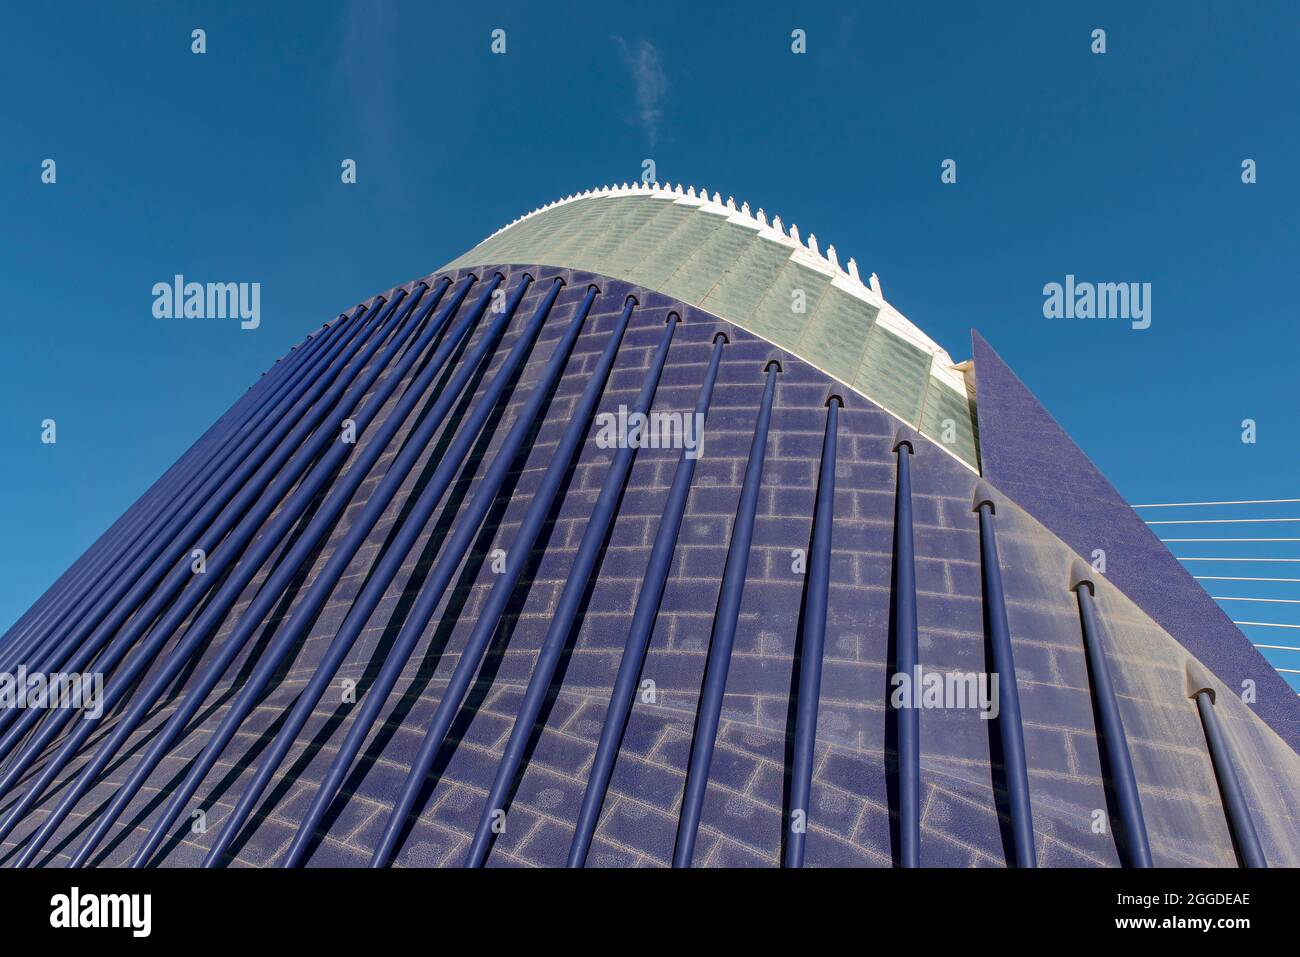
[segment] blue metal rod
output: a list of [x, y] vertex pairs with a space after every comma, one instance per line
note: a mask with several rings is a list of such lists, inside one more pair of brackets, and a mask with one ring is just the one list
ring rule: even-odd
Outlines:
[[[166, 503], [152, 503], [144, 509], [139, 521], [125, 537], [126, 544], [103, 557], [94, 568], [61, 598], [61, 605], [19, 641], [11, 643], [0, 658], [0, 670], [8, 670], [20, 660], [26, 659], [29, 665], [36, 665], [34, 658], [47, 654], [61, 634], [98, 603], [106, 590], [119, 580], [143, 568], [143, 564], [133, 564], [144, 549], [156, 541], [176, 513], [192, 500], [213, 470], [229, 462], [242, 431], [268, 409], [252, 405], [224, 421], [224, 428], [215, 435], [167, 492]], [[269, 396], [279, 396], [294, 380], [279, 374], [264, 381], [258, 395], [269, 390]], [[304, 374], [303, 358], [316, 354], [319, 345], [308, 344], [286, 366], [286, 371]]]
[[105, 568], [114, 566], [125, 541], [129, 543], [146, 528], [159, 507], [169, 502], [224, 436], [228, 434], [233, 424], [249, 413], [249, 398], [247, 393], [229, 409], [92, 544], [0, 638], [0, 668], [7, 667], [7, 662], [26, 645], [44, 633], [66, 613], [68, 605], [75, 605], [84, 599], [86, 591], [103, 573]]
[[509, 549], [505, 571], [496, 578], [432, 718], [421, 748], [387, 819], [387, 824], [370, 859], [370, 867], [384, 867], [389, 861], [425, 781], [500, 622], [503, 613], [558, 494], [565, 474], [588, 429], [588, 422], [601, 395], [637, 300], [629, 296], [574, 410]]
[[[463, 557], [469, 549], [515, 459], [565, 365], [589, 313], [598, 289], [589, 285], [580, 306], [553, 351], [544, 370], [478, 486], [468, 507], [457, 516], [458, 522], [412, 607], [374, 682], [368, 690], [340, 748], [323, 779], [311, 806], [299, 825], [284, 862], [285, 867], [298, 866], [303, 860], [316, 829], [338, 792], [351, 765], [451, 581]], [[511, 370], [521, 361], [527, 347], [517, 346], [477, 406], [473, 420], [462, 429], [457, 441], [464, 444], [450, 448], [429, 484], [444, 491], [505, 389]], [[354, 616], [350, 613], [339, 636], [349, 629]], [[398, 551], [388, 549], [381, 564]], [[358, 617], [356, 628], [364, 623], [364, 617]]]
[[[636, 445], [629, 440], [619, 448], [613, 457], [554, 611], [535, 666], [468, 852], [467, 866], [480, 867], [486, 858], [493, 838], [493, 822], [506, 813], [508, 797], [547, 695], [611, 524], [637, 451]], [[650, 411], [679, 317], [674, 311], [669, 314], [666, 328], [631, 411], [631, 415], [644, 416]]]
[[[465, 459], [513, 374], [526, 358], [565, 281], [556, 278], [468, 420], [440, 460], [438, 467], [406, 514], [402, 525], [374, 566], [303, 692], [299, 695], [231, 815], [224, 820], [203, 864], [209, 868], [219, 863], [294, 742], [403, 563]], [[471, 369], [479, 364], [472, 359], [464, 364]]]
[[1232, 752], [1219, 724], [1212, 693], [1208, 689], [1197, 692], [1195, 698], [1205, 733], [1209, 752], [1220, 787], [1231, 832], [1242, 860], [1247, 868], [1265, 868], [1269, 866], [1255, 829], [1246, 798], [1235, 770]]
[[724, 571], [704, 678], [673, 859], [673, 867], [689, 867], [692, 861], [721, 713], [735, 634], [747, 571], [772, 409], [780, 364], [773, 359], [767, 365], [767, 379], [747, 464]]
[[[171, 606], [160, 622], [153, 625], [153, 635], [126, 665], [127, 678], [109, 683], [101, 714], [93, 719], [87, 714], [33, 783], [0, 823], [0, 835], [7, 835], [76, 752], [76, 748], [112, 710], [116, 702], [129, 687], [135, 675], [146, 666], [174, 628], [207, 590], [208, 582], [219, 579], [221, 567], [239, 550], [240, 543], [228, 544], [228, 548], [213, 556], [208, 569], [211, 575], [192, 575], [188, 562], [188, 543], [184, 547], [185, 558], [173, 569], [171, 589], [157, 591], [137, 614], [128, 628], [116, 636], [95, 664], [96, 671], [106, 673], [120, 661], [143, 630], [148, 627], [172, 595], [186, 584], [193, 585], [182, 594], [182, 601]], [[75, 716], [73, 710], [59, 710], [49, 715], [42, 726], [35, 731], [24, 749], [9, 765], [0, 781], [0, 794], [5, 793], [15, 783], [51, 740]], [[5, 736], [3, 743], [7, 748], [18, 744], [36, 712], [28, 712]], [[96, 644], [81, 648], [74, 657], [71, 670], [80, 670], [106, 638], [106, 633]], [[330, 387], [341, 395], [346, 385], [365, 365], [364, 357]], [[386, 336], [389, 329], [386, 324], [380, 326], [363, 356], [367, 358]], [[395, 296], [387, 311], [391, 315], [396, 304], [403, 296]], [[107, 623], [94, 633], [97, 638]], [[251, 496], [261, 489], [248, 490]], [[305, 418], [298, 426], [308, 424]]]
[[[67, 626], [96, 602], [105, 590], [129, 565], [134, 558], [207, 475], [214, 463], [222, 462], [244, 426], [260, 409], [249, 397], [271, 390], [280, 391], [286, 386], [282, 368], [275, 376], [259, 381], [257, 391], [250, 390], [168, 473], [126, 513], [131, 519], [129, 528], [120, 520], [105, 538], [121, 527], [116, 539], [102, 550], [74, 582], [70, 582], [39, 621], [32, 621], [20, 637], [15, 633], [0, 656], [0, 670], [9, 668], [21, 657], [40, 653], [49, 647], [58, 630]], [[294, 369], [300, 366], [303, 354], [313, 354], [319, 343], [310, 343], [292, 355], [285, 368]]]
[[905, 676], [902, 686], [912, 692], [903, 697], [903, 706], [896, 709], [900, 819], [899, 863], [902, 867], [917, 868], [920, 862], [920, 746], [919, 709], [914, 706], [913, 695], [917, 689], [919, 658], [910, 462], [914, 450], [911, 439], [901, 439], [896, 443], [897, 471], [894, 534], [895, 577], [893, 583], [894, 605], [894, 639], [897, 676]]
[[[276, 405], [267, 421], [244, 439], [234, 451], [221, 457], [221, 464], [196, 492], [183, 497], [184, 511], [166, 520], [166, 526], [151, 539], [148, 552], [140, 554], [122, 573], [114, 575], [113, 588], [95, 603], [88, 614], [80, 616], [70, 630], [52, 635], [46, 652], [33, 660], [38, 671], [79, 670], [127, 620], [152, 591], [162, 576], [176, 565], [178, 554], [187, 556], [183, 564], [188, 568], [188, 553], [207, 524], [213, 520], [230, 496], [235, 495], [248, 475], [296, 423], [311, 412], [314, 399], [345, 371], [346, 363], [365, 341], [360, 335], [339, 338], [320, 360], [328, 363], [327, 375], [301, 385]], [[379, 318], [358, 330], [368, 336], [375, 333], [385, 335], [384, 326], [393, 304], [381, 307], [382, 297], [373, 307]], [[10, 736], [0, 746], [0, 754], [11, 744]], [[0, 714], [0, 728], [12, 716]], [[76, 663], [67, 664], [70, 654]]]
[[807, 827], [811, 817], [811, 789], [826, 631], [833, 529], [838, 420], [842, 399], [833, 394], [827, 401], [827, 416], [820, 468], [805, 603], [791, 783], [791, 819], [787, 824], [785, 866], [795, 868], [803, 867]]
[[[221, 600], [210, 601], [187, 632], [187, 636], [220, 621], [243, 587], [233, 588], [237, 578], [251, 579], [261, 561], [247, 567], [251, 557], [242, 551], [282, 499], [297, 486], [299, 477], [338, 436], [333, 417], [308, 437], [291, 461], [288, 449], [282, 449], [265, 462], [234, 502], [246, 494], [252, 506], [245, 512], [232, 506], [233, 515], [224, 515], [217, 526], [239, 522], [220, 550], [211, 555], [205, 576], [194, 576], [184, 561], [175, 569], [168, 588], [158, 590], [145, 608], [161, 603], [196, 577], [222, 582], [217, 594]], [[108, 688], [100, 718], [83, 720], [0, 825], [0, 837], [6, 835], [103, 719], [208, 591], [206, 582], [200, 587], [183, 588], [178, 602], [170, 603], [147, 637]], [[314, 428], [327, 413], [340, 413], [361, 400], [418, 326], [418, 322], [402, 330], [409, 308], [397, 319], [395, 334], [376, 363], [369, 362], [387, 335], [377, 335], [351, 367], [354, 374], [333, 384], [322, 407], [298, 425]], [[0, 794], [4, 793], [39, 754], [52, 735], [70, 720], [75, 712], [66, 709], [52, 716], [0, 779]], [[104, 661], [119, 660], [139, 632], [133, 621], [132, 627], [118, 636], [96, 668], [105, 671]], [[368, 402], [357, 417], [359, 431], [378, 410], [378, 404]], [[280, 544], [265, 535], [254, 548], [267, 554]], [[243, 560], [232, 576], [222, 581], [224, 569], [238, 558]], [[136, 615], [143, 627], [158, 613]], [[136, 718], [142, 717], [137, 698], [131, 705]], [[116, 735], [126, 726], [120, 721], [112, 732]], [[305, 485], [297, 487], [295, 495], [304, 494]], [[168, 661], [182, 652], [179, 644]], [[320, 474], [321, 483], [329, 476]]]
[[983, 598], [995, 670], [999, 681], [999, 729], [1010, 811], [1016, 867], [1036, 867], [1032, 813], [1017, 683], [993, 520], [993, 503], [985, 498], [977, 503], [979, 517], [983, 579]]
[[[286, 623], [260, 658], [236, 699], [194, 762], [136, 855], [134, 866], [142, 866], [162, 843], [174, 821], [253, 707], [282, 660], [302, 639], [359, 550], [424, 452], [476, 369], [510, 323], [533, 278], [525, 273], [510, 297], [427, 412], [423, 413], [358, 516], [354, 519]], [[87, 857], [106, 829], [160, 760], [201, 702], [268, 613], [349, 504], [361, 484], [478, 319], [479, 310], [470, 310], [446, 335], [343, 478], [330, 488], [329, 495], [258, 593], [203, 680], [195, 685], [193, 706], [179, 708], [75, 856], [73, 866]], [[400, 382], [406, 371], [399, 367], [390, 374]]]
[[[252, 453], [231, 463], [234, 471], [227, 475], [217, 492], [203, 500], [203, 509], [191, 518], [149, 568], [148, 574], [136, 580], [125, 597], [86, 639], [74, 644], [78, 635], [73, 632], [39, 670], [81, 672], [109, 641], [108, 646], [95, 662], [95, 670], [104, 674], [116, 665], [159, 614], [170, 607], [178, 591], [196, 604], [218, 576], [192, 574], [189, 550], [198, 544], [206, 554], [221, 541], [226, 531], [257, 496], [294, 449], [327, 412], [329, 403], [314, 404], [321, 391], [341, 392], [359, 372], [371, 352], [392, 330], [390, 319], [397, 298], [379, 310], [359, 363], [350, 361], [364, 340], [352, 341], [330, 366], [331, 374], [296, 399], [279, 426], [259, 438]], [[60, 710], [48, 715], [43, 726], [33, 732], [27, 746], [0, 778], [0, 794], [4, 793], [71, 716], [71, 710]], [[0, 755], [6, 755], [21, 742], [43, 713], [27, 708], [0, 740]], [[228, 509], [221, 510], [229, 495], [235, 495]], [[159, 585], [158, 580], [170, 570], [170, 576]], [[290, 438], [279, 442], [287, 430]]]
[[[596, 828], [611, 774], [616, 761], [667, 578], [693, 478], [697, 457], [684, 448], [680, 454], [653, 545], [627, 638], [592, 768], [590, 772], [569, 854], [568, 867], [580, 867], [584, 863]], [[724, 333], [715, 335], [711, 357], [695, 408], [695, 421], [702, 425], [697, 438], [697, 451], [702, 448], [702, 426], [707, 416], [724, 346], [728, 340]]]
[[[261, 489], [250, 477], [264, 468], [269, 456], [288, 456], [326, 410], [325, 403], [316, 404], [322, 395], [356, 375], [360, 367], [351, 361], [360, 349], [375, 346], [390, 332], [398, 296], [392, 302], [376, 299], [372, 318], [352, 335], [341, 336], [320, 359], [322, 374], [306, 376], [236, 448], [195, 494], [186, 498], [184, 511], [172, 517], [151, 542], [148, 551], [139, 555], [92, 608], [36, 667], [38, 671], [79, 671], [134, 614], [129, 629], [137, 635], [149, 622], [140, 603], [153, 600], [151, 611], [155, 616], [174, 592], [157, 587], [170, 570], [177, 588], [196, 576], [189, 574], [189, 553], [192, 548], [221, 541], [218, 533], [203, 534], [206, 528], [223, 534], [246, 501]], [[14, 728], [0, 742], [0, 754], [7, 754], [15, 740]], [[35, 712], [27, 711], [20, 719], [27, 728]], [[4, 727], [13, 714], [0, 714], [0, 728]], [[185, 571], [178, 573], [177, 555], [185, 556], [178, 566]]]
[[321, 340], [335, 333], [327, 326], [326, 336], [311, 336], [304, 345], [296, 348], [240, 398], [163, 477], [158, 480], [82, 558], [68, 573], [44, 597], [45, 605], [40, 616], [28, 615], [1, 640], [0, 670], [9, 670], [21, 659], [32, 665], [32, 656], [47, 651], [58, 629], [68, 625], [70, 613], [82, 613], [98, 599], [104, 587], [123, 571], [133, 556], [123, 557], [124, 546], [138, 550], [160, 524], [159, 508], [174, 512], [189, 494], [188, 488], [203, 478], [213, 462], [222, 461], [230, 442], [257, 412], [264, 409], [260, 400], [269, 390], [283, 391], [287, 373], [299, 369], [305, 357], [317, 352]]
[[[265, 581], [212, 662], [186, 692], [185, 697], [86, 838], [73, 861], [85, 859], [127, 806], [233, 661], [351, 502], [354, 494], [442, 370], [446, 362], [477, 322], [482, 309], [469, 309], [443, 339], [343, 475], [331, 485], [327, 496]], [[137, 864], [145, 861], [166, 837], [166, 832], [224, 748], [286, 654], [305, 634], [354, 556], [442, 422], [477, 363], [508, 324], [532, 279], [526, 273], [470, 360], [449, 383], [405, 443], [367, 503], [338, 544], [285, 625], [261, 656], [238, 698], [189, 769], [185, 779], [137, 854]], [[384, 380], [385, 384], [366, 407], [379, 411], [420, 356], [435, 342], [442, 329], [435, 323], [429, 325]], [[303, 484], [304, 490], [316, 487], [315, 475], [332, 476], [348, 449], [340, 444], [331, 449]], [[73, 807], [81, 791], [73, 787], [30, 843], [26, 853], [50, 824]], [[281, 517], [299, 515], [310, 502], [299, 491], [281, 510]], [[81, 777], [88, 787], [107, 760], [103, 749]], [[262, 537], [269, 545], [281, 537], [273, 527]], [[257, 554], [243, 560], [255, 571]], [[482, 301], [485, 306], [494, 284]]]
[[[295, 489], [295, 470], [278, 475], [266, 494], [242, 520], [209, 573], [221, 574], [236, 550], [245, 547], [279, 503], [278, 511], [193, 622], [157, 670], [136, 693], [126, 711], [54, 811], [27, 841], [17, 864], [26, 866], [84, 793], [199, 648], [214, 631], [265, 561], [280, 547], [295, 524], [355, 447], [341, 441], [328, 425], [309, 439], [300, 460], [311, 467]], [[426, 307], [409, 326], [415, 341], [390, 371], [389, 363], [407, 342], [406, 336], [395, 337], [379, 362], [369, 365], [357, 379], [352, 402], [340, 404], [338, 411], [351, 404], [365, 402], [354, 415], [357, 434], [362, 435], [427, 346], [437, 335], [451, 314], [442, 312], [438, 321], [421, 326], [429, 311]], [[263, 608], [250, 608], [235, 631], [221, 646], [214, 666], [200, 676], [200, 685], [190, 689], [165, 730], [177, 734], [202, 704], [205, 697], [278, 596], [268, 595]], [[182, 604], [169, 609], [127, 669], [141, 667], [146, 656], [153, 657], [180, 624]], [[119, 813], [153, 767], [140, 764], [126, 788], [120, 789], [114, 801]], [[340, 488], [364, 479], [365, 469], [354, 476], [351, 470], [340, 481]], [[348, 503], [337, 497], [326, 501], [336, 517]], [[481, 314], [500, 274], [488, 286], [475, 311]], [[332, 522], [322, 506], [315, 517], [323, 521], [314, 531], [318, 534]], [[157, 739], [147, 757], [159, 761], [165, 751]], [[409, 315], [421, 298], [421, 283], [405, 311]], [[84, 740], [90, 729], [78, 729], [69, 741]], [[285, 571], [283, 561], [271, 577]], [[114, 688], [124, 688], [125, 681], [117, 681]], [[373, 396], [366, 392], [378, 381]], [[392, 374], [379, 380], [385, 370]]]
[[1131, 757], [1109, 670], [1093, 596], [1093, 583], [1084, 580], [1075, 587], [1094, 697], [1100, 717], [1103, 749], [1109, 775], [1119, 808], [1126, 847], [1126, 863], [1133, 868], [1149, 868], [1153, 866], [1151, 853]]

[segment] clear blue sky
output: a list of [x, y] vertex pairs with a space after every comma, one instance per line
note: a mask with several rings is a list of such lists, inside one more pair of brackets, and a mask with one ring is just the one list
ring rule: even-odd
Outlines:
[[[0, 629], [12, 622], [277, 356], [343, 307], [441, 265], [517, 215], [571, 191], [639, 177], [643, 158], [655, 159], [660, 179], [703, 185], [778, 214], [880, 275], [886, 297], [959, 360], [969, 355], [969, 328], [978, 327], [1131, 502], [1299, 497], [1295, 279], [1300, 258], [1299, 4], [882, 4], [833, 10], [774, 3], [711, 5], [339, 3], [153, 4], [95, 2], [37, 11], [10, 4], [0, 27], [0, 287], [5, 309], [0, 366]], [[1043, 285], [1065, 277], [1152, 283], [1152, 328], [1042, 318]], [[153, 319], [151, 286], [178, 273], [200, 280], [261, 282], [262, 325]], [[339, 183], [343, 158], [358, 160], [358, 185]], [[57, 419], [58, 445], [40, 444], [42, 419]], [[489, 52], [492, 29], [507, 30], [507, 55]], [[1240, 421], [1257, 419], [1259, 442], [1240, 442]], [[808, 54], [790, 53], [792, 29], [807, 30]], [[1242, 159], [1258, 161], [1258, 184], [1241, 184]], [[957, 159], [958, 183], [939, 182], [943, 159]], [[194, 27], [207, 30], [207, 54], [189, 52]], [[1107, 30], [1107, 54], [1090, 53], [1090, 32]], [[44, 158], [57, 160], [57, 184], [39, 182]], [[1300, 536], [1297, 525], [1242, 534]], [[1295, 543], [1277, 543], [1274, 554], [1300, 556]]]

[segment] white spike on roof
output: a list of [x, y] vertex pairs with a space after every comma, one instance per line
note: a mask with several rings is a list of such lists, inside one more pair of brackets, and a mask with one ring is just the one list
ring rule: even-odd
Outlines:
[[488, 238], [492, 237], [537, 213], [561, 204], [587, 198], [629, 193], [643, 193], [668, 199], [688, 202], [715, 214], [724, 214], [734, 221], [747, 221], [769, 238], [794, 248], [796, 259], [804, 265], [821, 270], [844, 289], [880, 308], [882, 325], [916, 345], [930, 352], [934, 360], [931, 372], [964, 394], [966, 390], [959, 373], [950, 373], [951, 361], [946, 352], [884, 300], [878, 278], [873, 272], [865, 285], [862, 280], [856, 260], [851, 257], [841, 266], [834, 248], [828, 245], [825, 255], [819, 251], [815, 236], [810, 234], [806, 245], [801, 241], [797, 225], [791, 224], [787, 231], [779, 215], [768, 216], [761, 207], [752, 212], [746, 201], [737, 209], [733, 196], [724, 202], [719, 192], [712, 193], [704, 187], [643, 184], [638, 180], [635, 185], [604, 185], [551, 203], [517, 219]]

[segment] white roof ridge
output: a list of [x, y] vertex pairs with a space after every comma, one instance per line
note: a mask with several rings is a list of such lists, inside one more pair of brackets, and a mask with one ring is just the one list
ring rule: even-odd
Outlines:
[[797, 225], [791, 224], [787, 232], [779, 214], [768, 216], [762, 207], [752, 210], [748, 201], [737, 202], [731, 195], [724, 200], [720, 193], [701, 188], [697, 191], [693, 185], [636, 182], [595, 187], [551, 202], [517, 218], [488, 236], [474, 247], [490, 240], [527, 219], [556, 207], [578, 201], [618, 196], [648, 196], [677, 202], [727, 217], [730, 221], [755, 228], [767, 239], [779, 242], [795, 250], [797, 262], [838, 279], [836, 286], [877, 308], [881, 315], [888, 314], [895, 324], [893, 330], [932, 354], [934, 368], [947, 370], [954, 363], [948, 353], [885, 300], [875, 273], [864, 284], [856, 260], [851, 257], [842, 266], [834, 246], [829, 244], [822, 252], [814, 234], [810, 232], [806, 241], [801, 240]]

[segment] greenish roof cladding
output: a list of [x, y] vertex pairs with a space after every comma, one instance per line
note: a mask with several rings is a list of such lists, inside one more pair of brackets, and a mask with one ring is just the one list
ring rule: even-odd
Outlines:
[[572, 268], [633, 282], [703, 309], [756, 334], [797, 355], [884, 407], [978, 471], [975, 416], [962, 377], [946, 354], [859, 280], [852, 260], [847, 273], [839, 268], [832, 248], [822, 257], [812, 236], [804, 247], [793, 227], [787, 237], [777, 217], [769, 227], [760, 209], [756, 216], [704, 194], [652, 187], [614, 187], [551, 204], [499, 231], [443, 268], [504, 264], [536, 264]]

